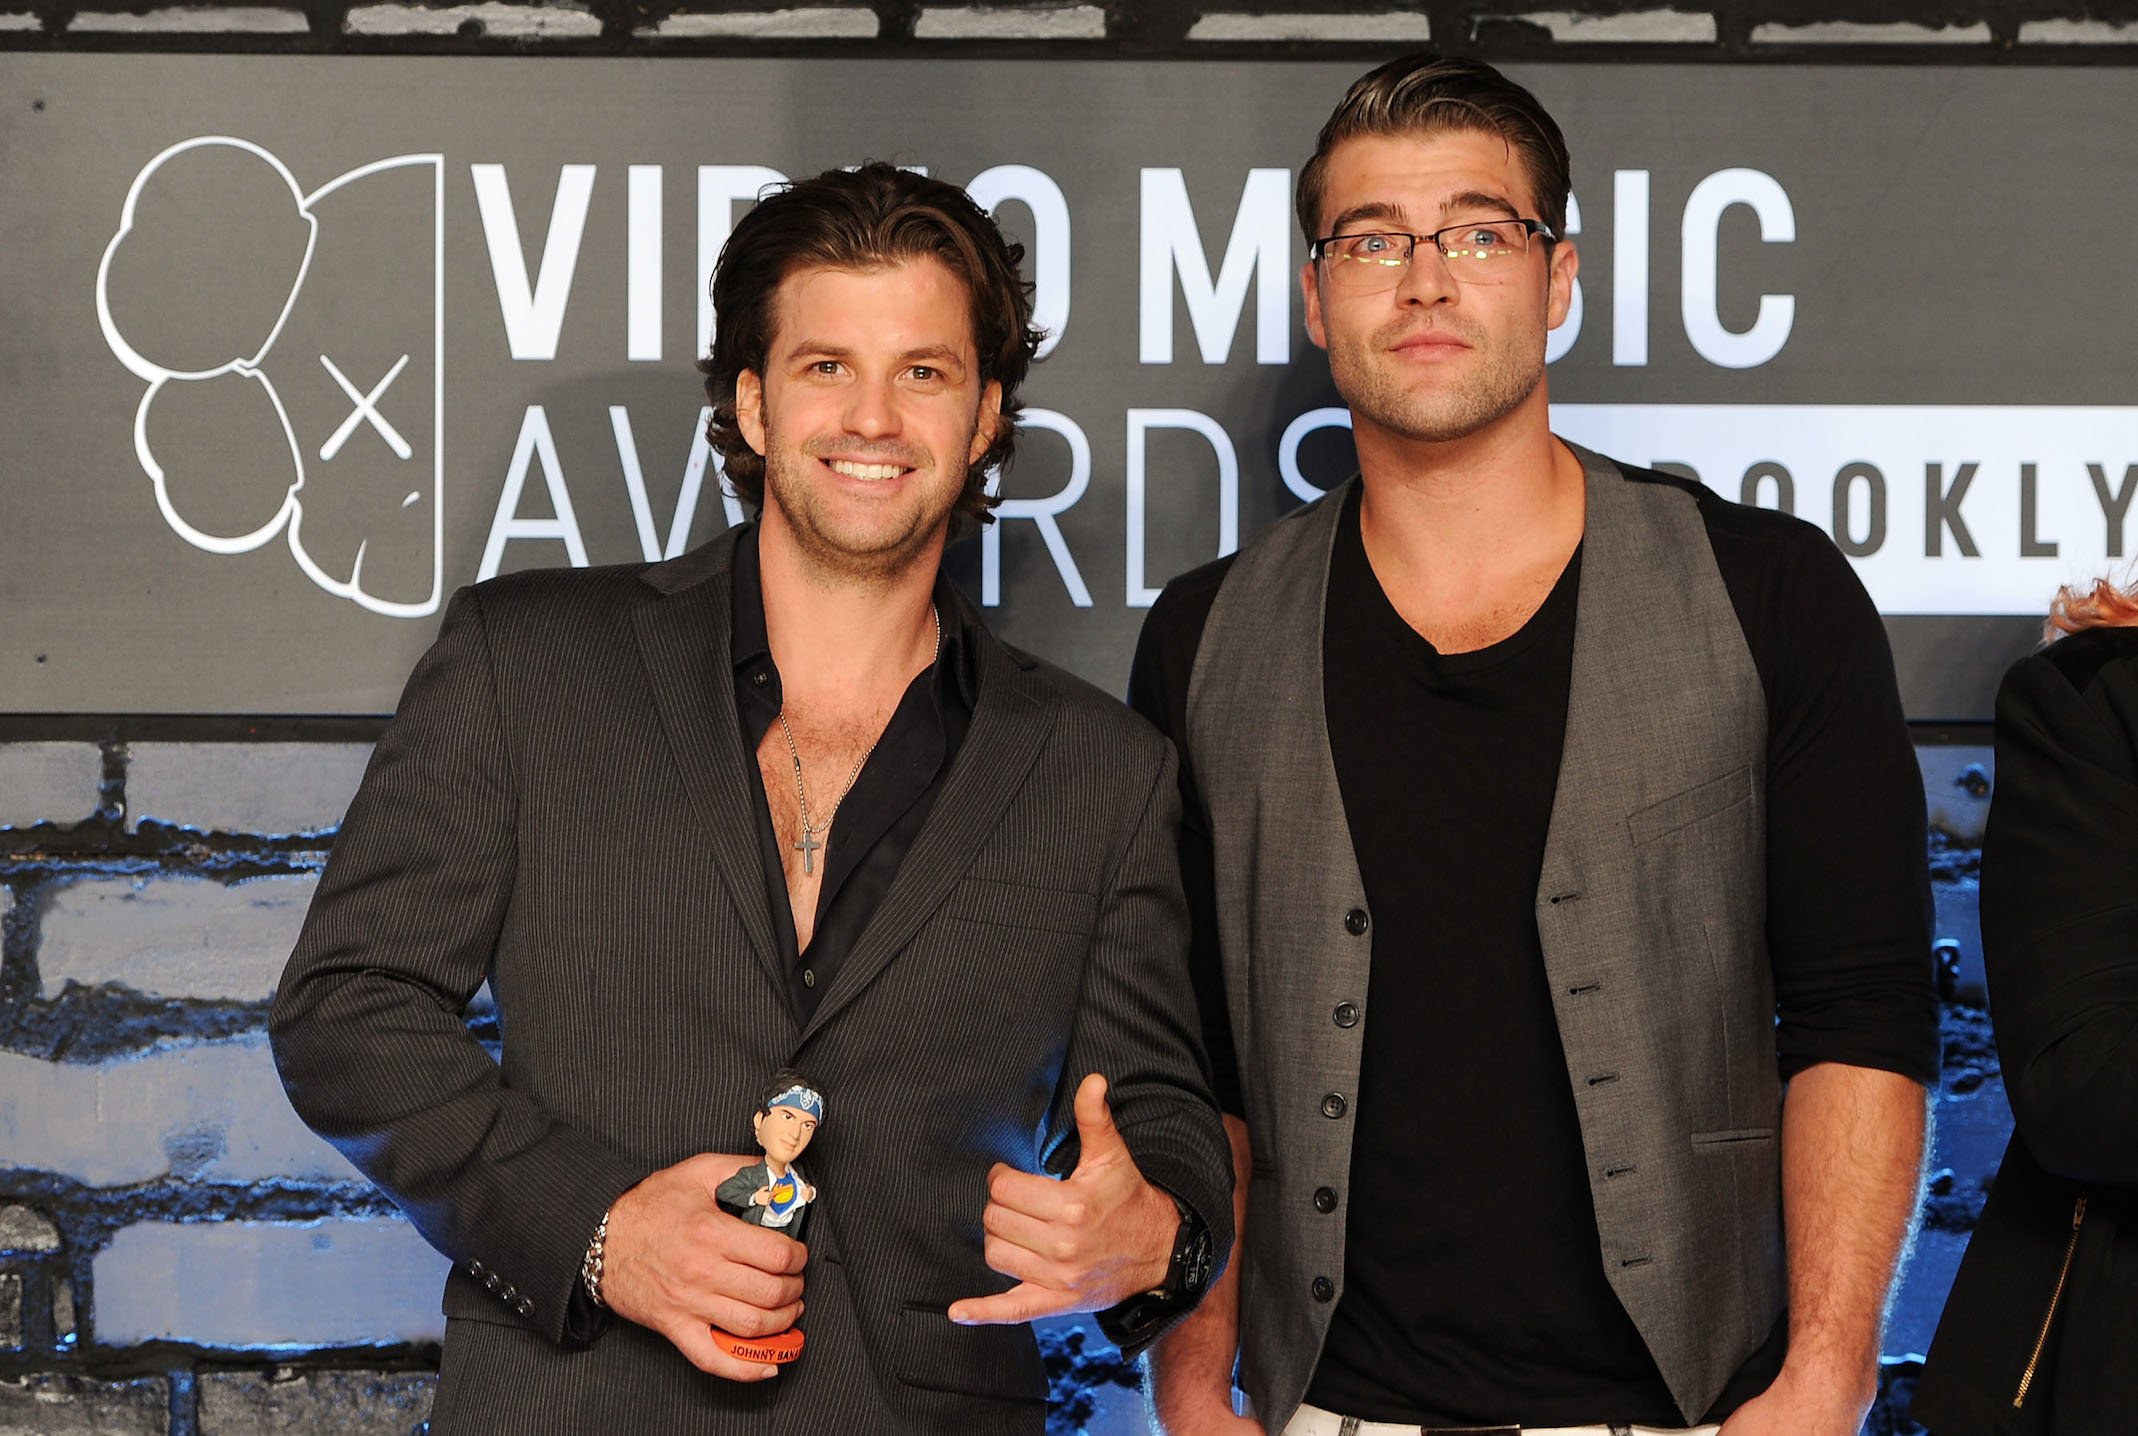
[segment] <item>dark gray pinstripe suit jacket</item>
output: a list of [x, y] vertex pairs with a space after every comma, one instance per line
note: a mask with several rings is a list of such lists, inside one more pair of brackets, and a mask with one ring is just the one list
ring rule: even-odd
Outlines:
[[[982, 635], [974, 722], [929, 818], [884, 901], [805, 1026], [790, 1012], [766, 906], [752, 805], [757, 799], [735, 712], [729, 659], [729, 537], [651, 567], [518, 573], [460, 593], [414, 675], [349, 812], [272, 1012], [275, 1055], [298, 1112], [386, 1190], [455, 1266], [443, 1295], [448, 1324], [435, 1432], [1040, 1432], [1046, 1381], [1028, 1328], [956, 1328], [941, 1313], [950, 1300], [1007, 1286], [982, 1260], [979, 1221], [991, 1162], [1066, 1171], [1076, 1155], [1070, 1095], [1088, 1070], [1108, 1075], [1115, 1117], [1144, 1173], [1193, 1207], [1227, 1249], [1230, 1158], [1204, 1073], [1185, 964], [1187, 921], [1176, 866], [1174, 756], [1157, 734], [1100, 691]], [[588, 1344], [565, 1329], [582, 1253], [604, 1208], [645, 1174], [702, 1151], [752, 1151], [747, 1119], [764, 1076], [789, 1063], [823, 1084], [829, 1116], [809, 1155], [822, 1196], [809, 1228], [804, 1357], [768, 1383], [742, 1388], [696, 1372], [656, 1334], [614, 1319]], [[487, 976], [503, 1019], [502, 1067], [464, 1031], [461, 1010]]]

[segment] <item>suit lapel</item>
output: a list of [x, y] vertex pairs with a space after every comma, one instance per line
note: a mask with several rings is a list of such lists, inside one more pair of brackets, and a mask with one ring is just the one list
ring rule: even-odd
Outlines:
[[801, 1035], [804, 1042], [851, 1002], [910, 940], [947, 897], [993, 832], [1051, 732], [1053, 716], [1033, 675], [987, 631], [960, 596], [959, 602], [978, 642], [980, 683], [972, 724], [933, 807], [888, 892], [842, 964]]
[[701, 819], [720, 873], [765, 971], [783, 995], [787, 989], [770, 924], [756, 815], [749, 798], [758, 789], [749, 769], [754, 760], [744, 749], [732, 686], [729, 569], [734, 530], [687, 556], [647, 570], [646, 581], [664, 595], [635, 614], [636, 637], [656, 707], [680, 773], [682, 789]]

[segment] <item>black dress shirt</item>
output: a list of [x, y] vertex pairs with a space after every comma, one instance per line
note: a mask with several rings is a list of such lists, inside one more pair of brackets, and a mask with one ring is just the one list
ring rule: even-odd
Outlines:
[[[887, 892], [926, 819], [971, 723], [977, 695], [976, 645], [947, 579], [938, 575], [934, 604], [943, 621], [938, 662], [914, 678], [838, 811], [821, 858], [826, 864], [810, 946], [800, 952], [782, 865], [782, 845], [799, 841], [801, 834], [775, 834], [759, 769], [756, 806], [767, 900], [789, 978], [789, 991], [797, 1016], [805, 1023]], [[732, 642], [737, 710], [745, 742], [752, 754], [778, 720], [783, 692], [766, 633], [757, 538], [754, 526], [739, 538], [733, 563]], [[1163, 1298], [1133, 1297], [1094, 1315], [1103, 1335], [1125, 1348], [1143, 1344], [1196, 1296], [1180, 1291]], [[811, 777], [811, 814], [820, 814], [835, 800], [844, 773]], [[1183, 1208], [1183, 1222], [1198, 1229], [1201, 1221]]]
[[[971, 722], [977, 691], [974, 645], [963, 627], [959, 606], [939, 574], [934, 605], [943, 622], [936, 664], [914, 677], [844, 800], [838, 798], [846, 773], [806, 772], [813, 821], [837, 804], [836, 819], [817, 858], [825, 864], [811, 943], [805, 953], [799, 947], [782, 864], [783, 852], [803, 835], [775, 832], [758, 768], [752, 765], [766, 898], [789, 979], [790, 997], [799, 1020], [806, 1022], [895, 878], [934, 803]], [[768, 645], [756, 529], [754, 525], [739, 537], [733, 561], [731, 646], [737, 711], [746, 748], [752, 755], [777, 723], [783, 702], [781, 678]]]
[[[767, 900], [789, 979], [789, 993], [799, 1019], [806, 1021], [887, 892], [926, 819], [971, 723], [977, 692], [976, 647], [946, 578], [937, 576], [935, 607], [944, 620], [937, 663], [913, 679], [846, 797], [836, 799], [844, 774], [819, 775], [811, 781], [811, 812], [820, 815], [837, 799], [837, 817], [820, 857], [826, 864], [810, 946], [800, 952], [782, 864], [783, 845], [799, 841], [801, 834], [775, 834], [759, 769], [756, 806]], [[732, 643], [737, 711], [746, 745], [753, 753], [779, 719], [783, 691], [766, 632], [756, 529], [739, 537], [733, 566]], [[1165, 1300], [1132, 1298], [1095, 1315], [1103, 1334], [1121, 1346], [1135, 1345], [1169, 1322], [1188, 1298], [1180, 1296]]]
[[[818, 897], [813, 938], [806, 954], [800, 952], [780, 859], [782, 844], [800, 837], [776, 835], [753, 755], [782, 710], [782, 686], [767, 637], [755, 525], [739, 535], [732, 563], [731, 644], [737, 712], [750, 763], [768, 909], [789, 977], [789, 995], [798, 1021], [805, 1022], [888, 890], [923, 825], [971, 723], [978, 683], [975, 647], [945, 578], [938, 576], [934, 602], [944, 621], [937, 662], [913, 679], [838, 812], [827, 842], [818, 856], [827, 866]], [[602, 1322], [583, 1286], [574, 1289], [566, 1329], [575, 1340], [591, 1340]], [[812, 813], [821, 813], [836, 798], [844, 773], [812, 781]]]

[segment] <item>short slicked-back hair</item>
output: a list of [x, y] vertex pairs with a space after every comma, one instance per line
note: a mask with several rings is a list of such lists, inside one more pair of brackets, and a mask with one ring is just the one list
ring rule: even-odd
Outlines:
[[800, 269], [822, 267], [867, 271], [927, 258], [939, 261], [959, 279], [968, 294], [981, 383], [1001, 384], [1001, 420], [990, 447], [969, 470], [953, 516], [953, 533], [990, 520], [995, 499], [986, 493], [987, 472], [1008, 462], [1014, 452], [1019, 401], [1015, 398], [1042, 336], [1031, 326], [1031, 285], [1022, 278], [1023, 246], [1005, 239], [991, 216], [955, 185], [873, 160], [853, 170], [833, 170], [771, 192], [737, 223], [719, 258], [711, 284], [717, 319], [710, 355], [699, 364], [712, 412], [708, 436], [737, 495], [752, 506], [762, 505], [765, 464], [739, 430], [736, 413], [736, 380], [746, 369], [763, 377], [776, 327], [778, 294], [784, 279]]
[[1390, 62], [1355, 81], [1320, 131], [1314, 153], [1301, 172], [1296, 195], [1297, 220], [1308, 243], [1324, 237], [1319, 231], [1329, 156], [1340, 143], [1353, 138], [1423, 136], [1464, 130], [1499, 135], [1522, 160], [1541, 218], [1556, 236], [1564, 236], [1571, 163], [1560, 128], [1532, 94], [1484, 62], [1418, 52]]

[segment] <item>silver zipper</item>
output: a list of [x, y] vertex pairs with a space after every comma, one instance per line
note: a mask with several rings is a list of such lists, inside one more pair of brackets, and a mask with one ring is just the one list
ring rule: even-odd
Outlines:
[[2072, 1265], [2087, 1204], [2087, 1196], [2082, 1194], [2076, 1198], [2072, 1218], [2071, 1233], [2057, 1281], [2032, 1352], [2023, 1372], [2012, 1403], [2014, 1409], [2021, 1408], [2028, 1394], [2049, 1335]]

